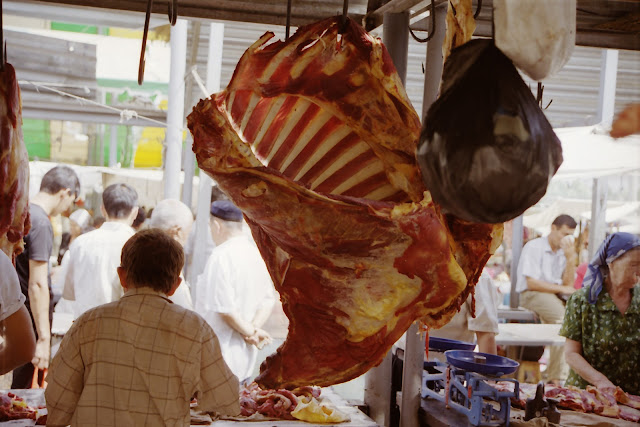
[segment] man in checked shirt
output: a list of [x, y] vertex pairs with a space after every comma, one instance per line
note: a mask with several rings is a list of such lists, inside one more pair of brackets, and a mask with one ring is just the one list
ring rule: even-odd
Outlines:
[[232, 416], [240, 414], [238, 381], [223, 361], [217, 337], [204, 319], [194, 312], [172, 303], [167, 297], [173, 294], [181, 282], [180, 275], [184, 261], [181, 245], [163, 231], [156, 229], [140, 231], [129, 239], [123, 247], [118, 275], [125, 292], [120, 300], [91, 309], [78, 318], [65, 336], [49, 370], [45, 395], [48, 411], [48, 426], [94, 426], [98, 425], [127, 426], [188, 426], [190, 422], [190, 399], [195, 393], [200, 409]]

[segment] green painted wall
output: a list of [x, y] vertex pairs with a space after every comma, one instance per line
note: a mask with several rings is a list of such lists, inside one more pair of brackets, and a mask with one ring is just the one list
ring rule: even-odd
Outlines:
[[76, 24], [57, 22], [51, 22], [51, 29], [53, 30], [73, 32], [79, 33], [94, 34], [98, 34], [98, 27], [94, 26], [89, 26], [80, 24]]
[[50, 159], [50, 142], [51, 138], [50, 131], [50, 125], [48, 120], [24, 119], [22, 128], [23, 132], [24, 140], [30, 160], [36, 159]]

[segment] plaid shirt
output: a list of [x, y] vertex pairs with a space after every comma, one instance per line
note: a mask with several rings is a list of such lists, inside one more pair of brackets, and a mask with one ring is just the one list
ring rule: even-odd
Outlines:
[[47, 378], [48, 386], [45, 392], [48, 411], [48, 425], [115, 426], [188, 426], [190, 422], [189, 404], [191, 396], [197, 393], [200, 409], [228, 415], [240, 414], [238, 381], [223, 360], [217, 338], [205, 320], [194, 312], [173, 304], [165, 296], [147, 287], [128, 290], [120, 300], [90, 310], [77, 319], [64, 338], [58, 351], [51, 364]]

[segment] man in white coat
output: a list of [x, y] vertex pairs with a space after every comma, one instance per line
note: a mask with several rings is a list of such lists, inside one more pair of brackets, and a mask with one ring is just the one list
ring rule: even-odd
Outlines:
[[275, 291], [266, 267], [257, 247], [250, 236], [243, 231], [242, 213], [232, 202], [224, 200], [212, 202], [210, 223], [213, 240], [216, 244], [208, 260], [204, 271], [198, 278], [194, 304], [196, 312], [203, 316], [213, 329], [219, 340], [225, 362], [240, 381], [248, 380], [252, 373], [256, 364], [258, 349], [272, 341], [270, 335], [261, 328], [269, 316], [275, 302]]
[[74, 318], [77, 318], [86, 311], [97, 306], [118, 300], [122, 296], [123, 292], [117, 273], [117, 268], [120, 264], [120, 257], [122, 248], [128, 239], [135, 233], [131, 226], [138, 212], [138, 196], [136, 191], [127, 184], [112, 184], [105, 189], [102, 196], [102, 205], [101, 209], [106, 221], [101, 227], [77, 237], [69, 247], [69, 257], [64, 286], [63, 297], [72, 302]]

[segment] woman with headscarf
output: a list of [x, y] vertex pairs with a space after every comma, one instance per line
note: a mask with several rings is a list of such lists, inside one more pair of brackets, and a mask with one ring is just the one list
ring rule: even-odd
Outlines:
[[596, 255], [590, 263], [583, 282], [583, 288], [574, 293], [567, 303], [564, 322], [559, 334], [566, 337], [565, 350], [566, 361], [571, 368], [566, 384], [585, 389], [589, 383], [605, 391], [614, 391], [617, 385], [630, 394], [640, 394], [640, 285], [640, 239], [632, 234], [620, 232], [609, 235], [600, 246]]

